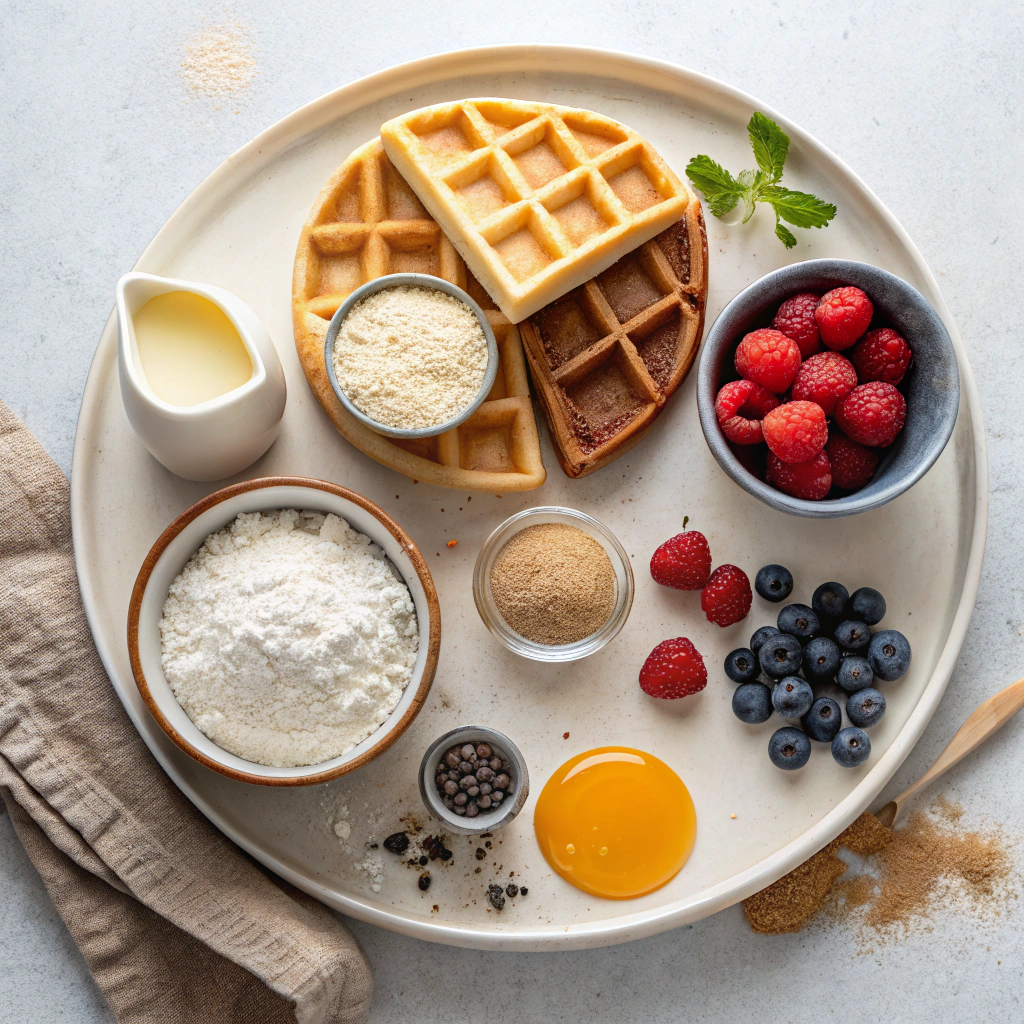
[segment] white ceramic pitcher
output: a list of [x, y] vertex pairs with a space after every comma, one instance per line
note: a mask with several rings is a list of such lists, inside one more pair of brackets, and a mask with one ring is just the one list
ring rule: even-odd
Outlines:
[[[122, 276], [117, 285], [119, 379], [123, 402], [130, 424], [151, 454], [171, 472], [188, 480], [216, 481], [241, 472], [267, 451], [278, 435], [286, 401], [286, 384], [280, 360], [270, 335], [253, 310], [245, 302], [222, 288], [134, 272]], [[209, 300], [224, 312], [237, 331], [253, 365], [252, 375], [244, 384], [220, 396], [192, 406], [174, 406], [160, 399], [149, 384], [141, 363], [135, 337], [134, 317], [145, 303], [158, 295], [178, 291], [190, 292]]]

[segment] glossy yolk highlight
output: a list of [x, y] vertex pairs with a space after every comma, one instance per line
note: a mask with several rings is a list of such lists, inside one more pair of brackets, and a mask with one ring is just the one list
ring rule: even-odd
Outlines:
[[603, 747], [583, 753], [563, 764], [548, 781], [537, 800], [534, 818], [536, 836], [544, 856], [554, 871], [581, 890], [610, 899], [630, 899], [650, 893], [670, 881], [687, 862], [696, 838], [696, 817], [692, 798], [683, 782], [666, 764], [646, 752], [624, 747]]

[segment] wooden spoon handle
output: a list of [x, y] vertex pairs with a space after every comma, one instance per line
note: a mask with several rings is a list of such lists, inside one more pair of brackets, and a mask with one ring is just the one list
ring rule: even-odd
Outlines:
[[1024, 706], [1024, 677], [983, 702], [968, 718], [949, 742], [928, 772], [896, 798], [894, 802], [898, 807], [915, 792], [932, 782], [970, 753], [997, 731]]

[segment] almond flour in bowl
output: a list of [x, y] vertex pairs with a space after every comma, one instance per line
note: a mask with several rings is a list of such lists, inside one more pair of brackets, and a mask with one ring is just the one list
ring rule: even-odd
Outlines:
[[413, 673], [419, 646], [417, 618], [410, 591], [377, 545], [336, 515], [285, 509], [269, 512], [241, 513], [229, 526], [209, 536], [170, 586], [160, 624], [162, 667], [173, 694], [196, 727], [225, 750], [256, 763], [278, 767], [296, 767], [321, 763], [346, 753], [377, 729], [396, 707]]
[[351, 294], [336, 312], [328, 331], [325, 354], [329, 378], [338, 397], [347, 410], [379, 433], [404, 437], [434, 436], [459, 424], [483, 402], [493, 383], [497, 364], [497, 343], [484, 313], [463, 290], [445, 281], [414, 274], [399, 274], [372, 280]]

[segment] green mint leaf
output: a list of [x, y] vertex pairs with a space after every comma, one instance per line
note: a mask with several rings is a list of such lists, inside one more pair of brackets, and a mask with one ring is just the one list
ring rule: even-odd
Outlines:
[[788, 250], [795, 247], [797, 243], [796, 237], [777, 219], [775, 230], [775, 234], [783, 243]]
[[837, 210], [833, 204], [824, 201], [811, 194], [792, 190], [778, 185], [769, 185], [762, 189], [761, 198], [771, 204], [778, 217], [797, 227], [804, 228], [820, 228], [826, 226], [836, 214]]
[[743, 193], [743, 188], [729, 172], [706, 155], [699, 155], [691, 159], [686, 168], [686, 175], [696, 188], [703, 193], [708, 202], [712, 214], [717, 217], [722, 217], [733, 209]]
[[788, 151], [790, 140], [775, 122], [762, 113], [755, 111], [748, 124], [747, 129], [754, 156], [758, 166], [771, 183], [775, 183], [781, 178]]

